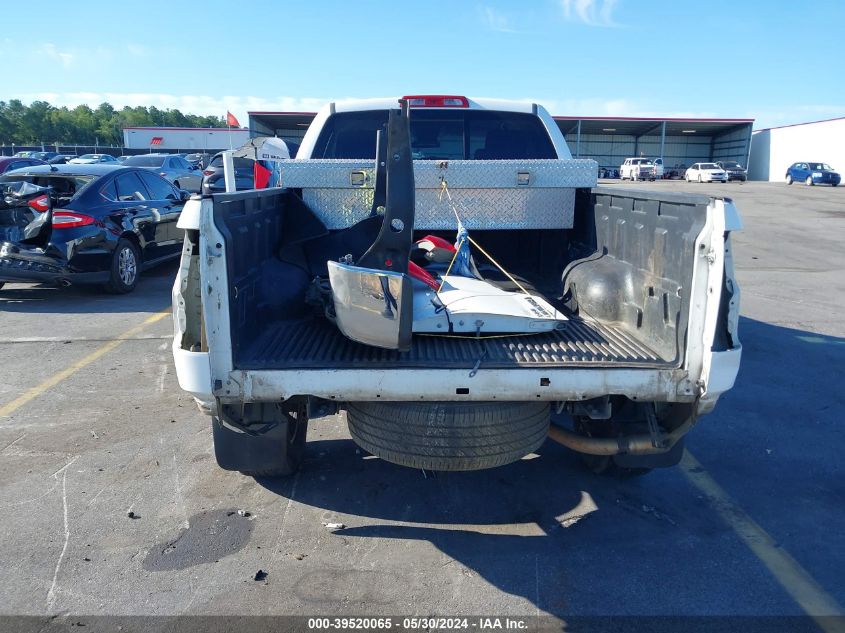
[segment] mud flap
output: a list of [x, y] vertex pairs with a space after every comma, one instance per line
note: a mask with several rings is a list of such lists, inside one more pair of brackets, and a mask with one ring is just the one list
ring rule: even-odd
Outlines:
[[277, 468], [281, 462], [286, 460], [289, 443], [289, 432], [288, 425], [294, 423], [286, 420], [266, 425], [261, 431], [250, 433], [238, 432], [227, 427], [215, 416], [212, 421], [215, 456], [220, 467], [226, 470], [243, 471], [269, 471]]

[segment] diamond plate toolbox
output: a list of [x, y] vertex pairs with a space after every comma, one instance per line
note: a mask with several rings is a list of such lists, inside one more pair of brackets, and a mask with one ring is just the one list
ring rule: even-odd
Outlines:
[[[463, 223], [470, 229], [563, 229], [572, 227], [574, 210], [575, 189], [596, 186], [598, 166], [595, 161], [582, 159], [562, 160], [527, 160], [496, 160], [414, 161], [416, 193], [415, 228], [423, 230], [450, 230], [456, 228], [456, 219], [441, 184], [444, 180]], [[367, 217], [372, 207], [375, 170], [373, 161], [313, 159], [280, 161], [281, 181], [283, 187], [302, 189], [302, 198], [330, 230], [346, 228]]]

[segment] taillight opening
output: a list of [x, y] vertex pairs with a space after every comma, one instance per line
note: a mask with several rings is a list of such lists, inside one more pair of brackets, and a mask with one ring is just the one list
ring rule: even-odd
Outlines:
[[214, 174], [215, 172], [216, 171], [209, 169], [207, 169], [202, 171], [203, 175], [208, 176], [210, 176]]
[[468, 98], [464, 96], [448, 95], [409, 95], [401, 98], [409, 102], [409, 107], [445, 107], [468, 108], [469, 104]]
[[90, 216], [72, 211], [64, 210], [62, 211], [54, 211], [52, 223], [53, 228], [65, 228], [63, 229], [75, 228], [90, 225], [95, 223], [95, 219]]
[[28, 206], [34, 210], [38, 212], [45, 212], [49, 210], [50, 206], [50, 198], [46, 193], [33, 199], [28, 202]]

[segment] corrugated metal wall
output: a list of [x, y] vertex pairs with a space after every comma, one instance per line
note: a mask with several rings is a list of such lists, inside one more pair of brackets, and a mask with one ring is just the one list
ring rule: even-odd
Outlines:
[[[591, 158], [597, 161], [601, 167], [618, 168], [625, 158], [639, 156], [655, 158], [660, 156], [660, 136], [643, 136], [638, 139], [634, 136], [609, 134], [591, 135], [582, 134], [579, 147], [580, 158]], [[714, 139], [709, 136], [694, 135], [689, 136], [666, 136], [663, 151], [664, 165], [668, 168], [682, 166], [687, 167], [695, 162], [712, 160], [711, 151]], [[577, 133], [566, 134], [567, 142], [574, 156], [577, 139]]]
[[713, 138], [713, 147], [712, 160], [716, 161], [723, 160], [734, 160], [746, 167], [749, 153], [750, 131], [751, 126], [747, 125], [717, 137]]

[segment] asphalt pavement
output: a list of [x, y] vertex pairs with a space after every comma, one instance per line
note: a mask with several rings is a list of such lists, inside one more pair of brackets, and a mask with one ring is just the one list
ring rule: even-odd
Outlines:
[[[552, 616], [564, 630], [588, 630], [565, 622], [584, 616], [796, 616], [840, 613], [845, 601], [845, 428], [842, 411], [845, 406], [845, 189], [764, 183], [695, 184], [662, 182], [613, 184], [630, 188], [699, 192], [733, 197], [746, 226], [734, 236], [734, 257], [742, 293], [743, 363], [736, 386], [692, 432], [683, 465], [633, 480], [609, 480], [586, 472], [574, 454], [550, 441], [535, 454], [507, 467], [472, 473], [426, 473], [389, 464], [364, 453], [351, 441], [342, 415], [312, 420], [303, 470], [290, 480], [256, 480], [218, 469], [212, 456], [210, 422], [178, 387], [172, 366], [169, 297], [175, 264], [144, 273], [135, 294], [113, 297], [92, 289], [9, 284], [0, 295], [0, 615], [67, 616], [125, 615], [448, 615]], [[811, 625], [832, 631], [839, 621], [815, 620]]]

